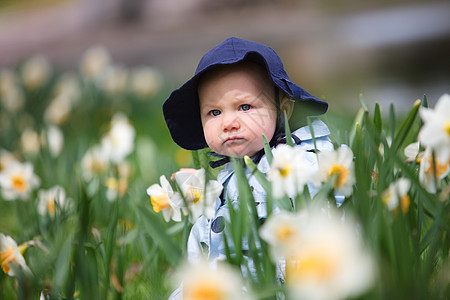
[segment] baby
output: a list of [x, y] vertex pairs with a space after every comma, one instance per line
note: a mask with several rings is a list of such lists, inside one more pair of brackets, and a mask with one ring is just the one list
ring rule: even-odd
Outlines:
[[[261, 172], [267, 173], [270, 167], [265, 156], [262, 135], [266, 137], [275, 153], [277, 144], [286, 142], [284, 120], [284, 112], [289, 118], [296, 102], [303, 109], [318, 114], [326, 112], [328, 105], [292, 82], [286, 73], [279, 57], [273, 49], [261, 44], [233, 37], [227, 39], [205, 54], [199, 64], [194, 76], [181, 87], [173, 92], [163, 105], [164, 116], [173, 140], [184, 149], [196, 150], [208, 147], [221, 159], [212, 163], [213, 168], [225, 164], [217, 179], [224, 187], [222, 195], [216, 201], [214, 218], [208, 219], [203, 216], [196, 220], [191, 230], [187, 245], [188, 259], [193, 262], [206, 254], [212, 262], [225, 259], [225, 249], [223, 234], [228, 216], [228, 205], [226, 199], [230, 200], [232, 205], [237, 207], [238, 199], [237, 181], [229, 157], [251, 157]], [[309, 128], [305, 126], [292, 132], [293, 143], [307, 151], [312, 168], [316, 162], [315, 150], [324, 151], [333, 150], [333, 146], [328, 137], [329, 131], [323, 122], [316, 120], [312, 123], [316, 145], [314, 145]], [[266, 216], [266, 192], [247, 168], [246, 173], [256, 204], [258, 217], [263, 220]], [[172, 294], [172, 300], [182, 296], [180, 288]], [[244, 241], [243, 248], [247, 247]]]

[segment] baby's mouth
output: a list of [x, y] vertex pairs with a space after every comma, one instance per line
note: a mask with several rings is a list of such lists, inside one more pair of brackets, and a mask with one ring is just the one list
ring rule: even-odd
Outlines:
[[226, 138], [224, 142], [224, 144], [230, 144], [239, 142], [243, 141], [243, 138], [236, 136], [232, 136], [227, 138]]

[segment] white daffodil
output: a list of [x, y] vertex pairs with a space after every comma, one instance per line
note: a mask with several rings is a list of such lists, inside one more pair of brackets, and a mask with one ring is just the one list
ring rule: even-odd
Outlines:
[[364, 246], [357, 233], [356, 227], [347, 214], [345, 224], [341, 219], [341, 215], [332, 210], [327, 213], [317, 210], [307, 211], [308, 221], [302, 223], [300, 239], [301, 246], [294, 249], [286, 263], [286, 282], [292, 299], [345, 299], [359, 295], [367, 290], [374, 282], [376, 271], [373, 257]]
[[22, 76], [23, 82], [25, 87], [29, 89], [34, 89], [39, 88], [48, 81], [51, 74], [51, 67], [49, 62], [44, 56], [40, 55], [35, 55], [37, 56], [32, 57], [25, 62], [22, 68]]
[[45, 121], [51, 124], [58, 125], [64, 124], [69, 118], [70, 114], [72, 110], [72, 106], [70, 97], [66, 94], [59, 94], [52, 99], [46, 109], [44, 113], [44, 117]]
[[210, 263], [205, 259], [201, 259], [195, 263], [185, 263], [177, 273], [177, 279], [183, 283], [183, 299], [188, 300], [211, 299], [233, 300], [238, 299], [253, 299], [249, 292], [244, 293], [245, 287], [243, 278], [238, 270], [227, 264], [220, 262], [214, 265]]
[[336, 192], [345, 196], [351, 196], [353, 189], [353, 185], [355, 181], [354, 172], [353, 154], [350, 148], [345, 146], [342, 146], [334, 151], [327, 151], [319, 152], [318, 157], [318, 161], [319, 169], [314, 180], [316, 186], [320, 186], [320, 184], [329, 180], [332, 176], [337, 175], [336, 179], [334, 183], [334, 188]]
[[164, 175], [160, 177], [160, 185], [156, 184], [151, 185], [147, 190], [147, 193], [150, 197], [151, 202], [154, 211], [158, 213], [158, 212], [162, 211], [164, 219], [168, 222], [172, 219], [177, 222], [181, 221], [181, 215], [180, 208], [182, 207], [183, 203], [181, 196], [177, 193], [174, 192], [167, 178]]
[[18, 199], [27, 200], [31, 191], [35, 188], [39, 186], [40, 182], [39, 178], [34, 174], [33, 169], [33, 165], [30, 163], [25, 163], [15, 162], [7, 165], [6, 169], [3, 170], [0, 174], [0, 184], [2, 195], [5, 200], [14, 200]]
[[22, 109], [25, 103], [24, 96], [22, 91], [19, 87], [19, 81], [16, 74], [12, 71], [7, 69], [2, 69], [4, 70], [0, 70], [0, 99], [1, 103], [5, 110], [11, 113], [15, 113]]
[[23, 131], [21, 136], [20, 141], [21, 150], [26, 154], [36, 154], [40, 149], [40, 138], [38, 133], [32, 129], [28, 128]]
[[128, 189], [128, 185], [129, 179], [131, 175], [131, 166], [127, 161], [123, 161], [114, 167], [116, 168], [118, 177], [109, 177], [105, 179], [105, 185], [107, 189], [106, 192], [106, 198], [111, 202], [115, 201], [119, 197], [123, 197], [126, 193]]
[[89, 149], [85, 154], [82, 159], [82, 173], [85, 180], [89, 181], [93, 178], [98, 176], [106, 172], [109, 167], [109, 163], [107, 155], [104, 153], [103, 148], [98, 145]]
[[103, 87], [106, 92], [111, 95], [116, 95], [120, 93], [124, 92], [127, 86], [128, 78], [128, 72], [125, 68], [117, 66], [112, 66], [107, 69], [103, 83]]
[[414, 142], [405, 147], [404, 152], [405, 157], [407, 162], [413, 162], [417, 160], [419, 154], [420, 146], [419, 142]]
[[215, 212], [214, 207], [215, 201], [222, 191], [223, 187], [220, 183], [214, 180], [210, 180], [206, 185], [205, 178], [205, 169], [201, 169], [193, 173], [180, 171], [175, 174], [175, 180], [184, 196], [192, 215], [191, 215], [193, 222], [202, 214], [209, 219], [213, 217]]
[[95, 80], [101, 79], [104, 75], [111, 62], [111, 58], [109, 52], [104, 46], [97, 45], [90, 48], [83, 54], [80, 65], [80, 70], [83, 75], [88, 78]]
[[73, 73], [64, 73], [59, 79], [55, 87], [53, 92], [55, 96], [63, 95], [68, 101], [72, 107], [76, 105], [79, 102], [81, 94], [81, 89], [79, 81], [77, 75]]
[[126, 178], [123, 178], [119, 177], [118, 179], [114, 177], [109, 177], [105, 179], [104, 184], [107, 189], [106, 190], [106, 197], [108, 201], [112, 202], [116, 200], [120, 195], [120, 197], [124, 196], [128, 188], [128, 182]]
[[143, 98], [150, 97], [156, 94], [160, 88], [162, 84], [163, 80], [161, 73], [155, 69], [150, 67], [141, 67], [136, 69], [132, 70], [131, 74], [130, 83], [131, 90], [140, 97]]
[[55, 215], [57, 209], [61, 210], [65, 207], [66, 203], [66, 194], [64, 188], [60, 186], [55, 186], [47, 190], [40, 190], [38, 193], [38, 198], [39, 200], [37, 209], [39, 214], [43, 216], [48, 215], [53, 218]]
[[270, 253], [273, 261], [276, 263], [280, 260], [288, 257], [299, 247], [301, 247], [301, 231], [303, 226], [302, 223], [306, 221], [307, 216], [303, 213], [301, 214], [285, 211], [280, 211], [280, 213], [272, 214], [260, 228], [260, 237], [270, 245]]
[[111, 127], [110, 131], [102, 138], [101, 144], [104, 152], [110, 160], [112, 162], [117, 164], [121, 162], [133, 151], [134, 147], [134, 141], [136, 133], [134, 128], [129, 122], [128, 118], [124, 114], [120, 113], [116, 113], [112, 118]]
[[0, 264], [4, 272], [10, 276], [16, 276], [15, 269], [11, 267], [11, 264], [14, 264], [16, 268], [18, 268], [27, 273], [31, 273], [30, 269], [29, 269], [23, 256], [23, 252], [24, 253], [28, 247], [29, 243], [24, 243], [18, 246], [16, 242], [10, 236], [6, 236], [2, 233], [0, 233]]
[[305, 185], [310, 178], [310, 175], [312, 171], [312, 166], [306, 159], [306, 153], [301, 147], [293, 147], [282, 144], [277, 146], [274, 152], [274, 157], [268, 175], [269, 180], [272, 182], [272, 193], [274, 197], [278, 199], [286, 195], [292, 197], [298, 193], [302, 193]]
[[421, 107], [419, 112], [424, 124], [420, 131], [418, 136], [420, 143], [426, 147], [430, 147], [435, 152], [437, 157], [440, 162], [448, 162], [450, 159], [450, 94], [445, 94], [441, 96], [436, 104], [434, 109], [432, 109]]
[[444, 178], [449, 174], [450, 170], [450, 162], [442, 163], [436, 155], [434, 163], [433, 165], [433, 159], [432, 152], [431, 148], [427, 148], [423, 154], [419, 159], [420, 164], [419, 173], [419, 180], [428, 192], [433, 193], [437, 192], [437, 185], [439, 185], [439, 181]]
[[382, 200], [389, 210], [396, 212], [400, 206], [403, 213], [408, 212], [410, 203], [410, 199], [408, 194], [411, 184], [410, 180], [405, 178], [400, 178], [389, 185], [388, 189], [385, 190], [382, 195]]
[[10, 152], [6, 150], [0, 148], [0, 173], [4, 171], [10, 163], [17, 163], [19, 162], [15, 156]]
[[64, 137], [63, 133], [59, 127], [53, 125], [49, 125], [46, 131], [41, 132], [41, 141], [43, 145], [43, 146], [47, 146], [50, 151], [50, 152], [53, 157], [57, 157], [61, 152], [64, 142]]

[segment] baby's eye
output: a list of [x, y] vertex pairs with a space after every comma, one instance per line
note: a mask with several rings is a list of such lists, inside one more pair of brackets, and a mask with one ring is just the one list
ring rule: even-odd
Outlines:
[[217, 116], [220, 115], [221, 111], [220, 113], [220, 110], [214, 109], [213, 111], [212, 109], [209, 113], [209, 115], [213, 116]]
[[246, 111], [250, 110], [252, 106], [248, 104], [244, 104], [240, 106], [240, 110], [245, 111]]

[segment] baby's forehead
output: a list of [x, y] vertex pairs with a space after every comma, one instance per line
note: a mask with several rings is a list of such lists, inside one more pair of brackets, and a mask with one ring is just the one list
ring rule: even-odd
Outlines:
[[269, 100], [273, 101], [275, 94], [275, 86], [271, 80], [266, 69], [258, 64], [248, 61], [244, 61], [238, 63], [218, 66], [206, 72], [201, 78], [198, 85], [199, 95], [201, 95], [201, 91], [207, 89], [215, 89], [219, 87], [228, 87], [227, 82], [230, 85], [237, 83], [252, 88], [260, 93], [264, 94], [263, 96]]

